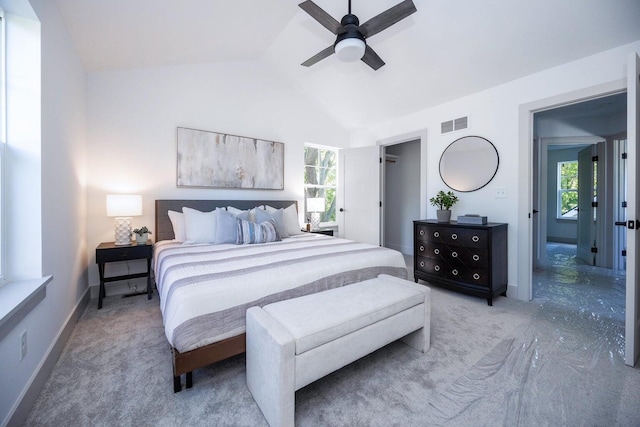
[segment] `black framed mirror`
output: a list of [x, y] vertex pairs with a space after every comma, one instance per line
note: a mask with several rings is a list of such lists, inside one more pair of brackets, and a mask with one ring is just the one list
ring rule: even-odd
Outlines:
[[470, 192], [478, 190], [487, 185], [493, 178], [497, 172], [499, 164], [499, 157], [497, 149], [489, 140], [478, 136], [465, 136], [454, 141], [445, 149], [440, 159], [439, 169], [441, 178], [445, 184], [453, 190], [461, 192]]

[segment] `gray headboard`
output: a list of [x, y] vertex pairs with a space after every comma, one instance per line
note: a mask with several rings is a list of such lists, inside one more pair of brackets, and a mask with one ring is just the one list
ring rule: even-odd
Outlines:
[[174, 238], [173, 228], [168, 215], [169, 210], [181, 212], [183, 207], [189, 207], [204, 212], [208, 212], [213, 210], [218, 207], [224, 207], [231, 206], [244, 210], [267, 204], [275, 208], [285, 208], [294, 203], [298, 209], [297, 201], [293, 200], [284, 201], [280, 200], [156, 200], [155, 203], [155, 232], [156, 241], [166, 240], [170, 240]]

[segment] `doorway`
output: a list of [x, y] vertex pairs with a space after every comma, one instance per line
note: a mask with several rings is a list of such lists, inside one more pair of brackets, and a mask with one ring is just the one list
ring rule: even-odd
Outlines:
[[413, 140], [383, 147], [383, 185], [382, 246], [390, 248], [409, 256], [413, 256], [413, 221], [420, 219], [420, 152], [421, 146], [420, 139]]
[[533, 179], [537, 206], [534, 230], [532, 298], [589, 310], [624, 321], [625, 299], [625, 262], [621, 261], [626, 251], [626, 240], [614, 237], [621, 233], [617, 224], [624, 224], [623, 199], [622, 195], [626, 189], [624, 166], [620, 150], [620, 141], [626, 140], [626, 93], [619, 93], [534, 113], [533, 127], [536, 140], [534, 158], [538, 159]]

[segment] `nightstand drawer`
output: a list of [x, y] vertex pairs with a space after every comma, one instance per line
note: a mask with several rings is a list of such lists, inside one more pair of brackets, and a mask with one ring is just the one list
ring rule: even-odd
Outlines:
[[142, 259], [151, 257], [152, 253], [152, 245], [132, 245], [134, 246], [113, 247], [106, 249], [101, 249], [99, 246], [96, 250], [96, 263], [101, 263]]

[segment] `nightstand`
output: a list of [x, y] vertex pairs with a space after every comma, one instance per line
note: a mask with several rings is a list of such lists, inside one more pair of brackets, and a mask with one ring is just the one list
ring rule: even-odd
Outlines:
[[[152, 299], [151, 266], [151, 261], [153, 250], [153, 246], [150, 240], [143, 244], [138, 244], [134, 243], [124, 246], [117, 246], [112, 242], [101, 243], [96, 249], [96, 263], [98, 264], [100, 281], [98, 309], [102, 309], [102, 299], [106, 297], [105, 288], [105, 283], [116, 281], [147, 277], [147, 291], [148, 299]], [[147, 271], [144, 273], [139, 273], [109, 277], [105, 277], [105, 264], [111, 262], [147, 259]]]
[[[311, 233], [328, 235], [329, 236], [333, 236], [334, 234], [334, 229], [332, 228], [321, 228], [317, 230], [313, 230], [309, 231]], [[307, 232], [306, 230], [302, 230], [302, 231]]]

